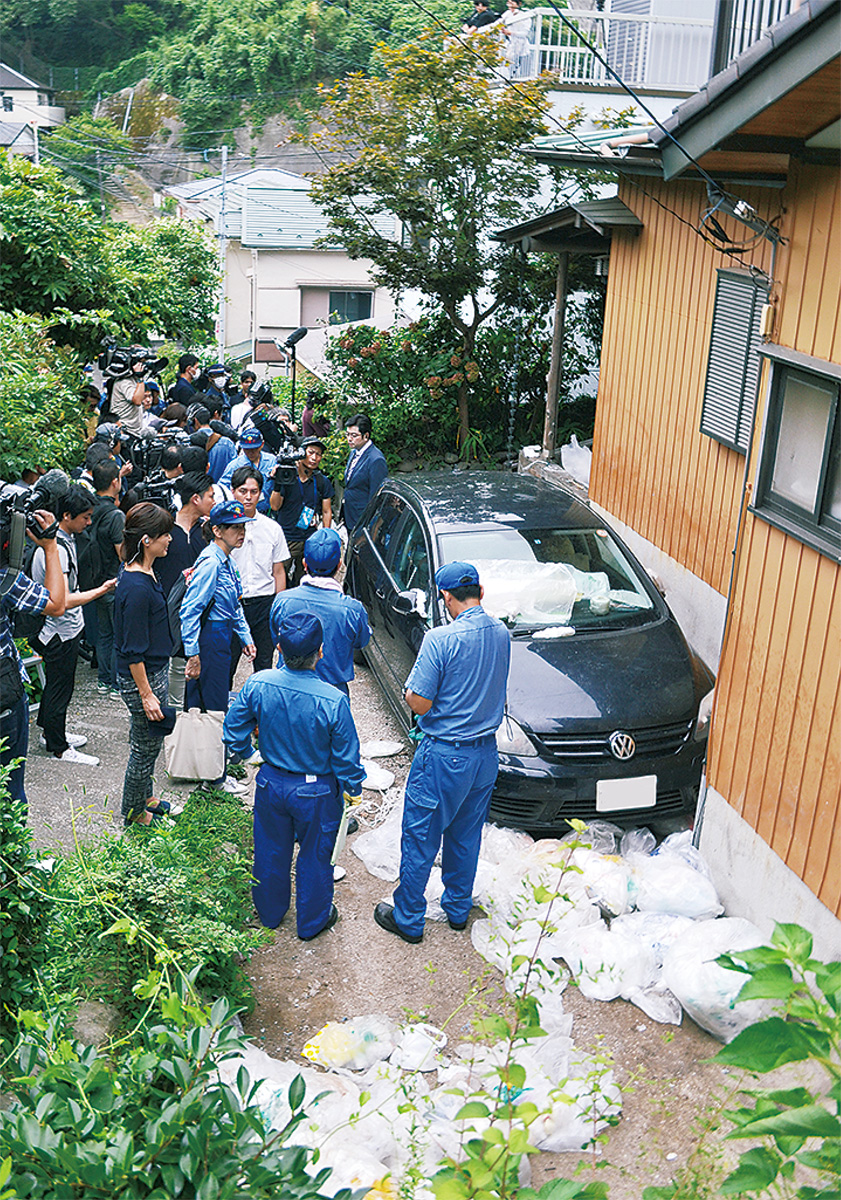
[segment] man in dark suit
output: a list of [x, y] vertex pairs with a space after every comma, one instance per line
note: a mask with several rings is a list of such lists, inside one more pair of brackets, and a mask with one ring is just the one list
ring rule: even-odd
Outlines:
[[344, 474], [344, 490], [341, 513], [347, 528], [350, 533], [358, 523], [366, 507], [387, 476], [388, 469], [385, 457], [371, 440], [372, 424], [367, 414], [357, 413], [346, 423], [346, 436], [351, 453]]

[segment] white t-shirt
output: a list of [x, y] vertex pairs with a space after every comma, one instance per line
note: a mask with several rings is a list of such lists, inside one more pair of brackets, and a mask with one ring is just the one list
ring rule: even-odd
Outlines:
[[115, 381], [111, 394], [110, 405], [114, 418], [118, 420], [125, 431], [138, 437], [142, 435], [144, 410], [142, 404], [138, 405], [134, 404], [131, 399], [140, 381], [135, 375]]
[[245, 524], [245, 540], [241, 548], [231, 551], [231, 556], [240, 574], [245, 598], [275, 594], [275, 582], [272, 569], [275, 564], [284, 562], [290, 558], [287, 542], [283, 531], [277, 522], [258, 512], [255, 520]]
[[[62, 642], [71, 640], [84, 629], [83, 607], [79, 606], [68, 610], [61, 617], [46, 617], [39, 640], [46, 645], [56, 633]], [[61, 568], [67, 580], [67, 594], [78, 589], [77, 575], [78, 571], [75, 542], [73, 535], [60, 530], [57, 535], [57, 546]], [[32, 577], [36, 583], [44, 585], [45, 573], [45, 556], [42, 548], [37, 546], [32, 561]]]

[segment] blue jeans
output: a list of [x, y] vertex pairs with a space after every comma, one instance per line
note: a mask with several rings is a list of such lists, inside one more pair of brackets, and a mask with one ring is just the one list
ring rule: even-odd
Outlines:
[[494, 736], [477, 743], [457, 747], [425, 737], [417, 749], [406, 784], [401, 843], [400, 881], [393, 898], [395, 919], [402, 930], [412, 935], [423, 933], [426, 904], [424, 893], [435, 858], [443, 838], [442, 875], [444, 886], [442, 907], [452, 921], [459, 923], [466, 920], [472, 905], [472, 894], [482, 834], [498, 772], [498, 754]]
[[97, 650], [98, 682], [116, 691], [117, 685], [116, 652], [114, 637], [114, 594], [110, 593], [95, 599], [98, 625]]
[[24, 770], [29, 738], [29, 697], [25, 694], [8, 711], [0, 720], [0, 738], [5, 739], [5, 745], [0, 753], [0, 763], [5, 765], [18, 758], [24, 760], [13, 770], [8, 779], [8, 787], [11, 798], [27, 803], [24, 787]]
[[296, 871], [296, 916], [298, 937], [306, 939], [321, 931], [329, 918], [333, 899], [333, 868], [330, 862], [342, 812], [336, 779], [333, 775], [318, 776], [314, 779], [264, 764], [257, 773], [254, 808], [254, 860], [252, 897], [262, 924], [270, 928], [278, 927], [289, 908], [291, 899], [291, 868], [294, 844], [299, 843]]

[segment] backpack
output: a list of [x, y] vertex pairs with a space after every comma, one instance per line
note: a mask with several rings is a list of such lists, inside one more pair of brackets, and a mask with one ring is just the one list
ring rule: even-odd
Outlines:
[[[31, 644], [39, 638], [47, 618], [44, 612], [37, 613], [17, 611], [13, 615], [13, 627], [14, 637], [26, 639]], [[72, 548], [68, 543], [68, 535], [58, 538], [59, 544], [63, 543], [68, 556], [69, 569], [67, 583], [67, 592], [73, 592], [77, 590], [78, 582], [78, 568], [74, 570]], [[30, 541], [25, 550], [22, 571], [31, 578], [32, 564], [37, 547]]]
[[112, 511], [111, 505], [95, 503], [91, 523], [87, 529], [75, 535], [77, 552], [79, 588], [83, 591], [91, 590], [106, 581], [108, 574], [104, 559], [100, 537], [100, 527], [103, 517]]
[[[172, 643], [171, 657], [186, 658], [184, 650], [181, 627], [181, 606], [188, 586], [189, 578], [192, 574], [193, 567], [179, 573], [167, 597], [166, 604], [168, 621]], [[200, 628], [204, 627], [215, 599], [211, 599], [200, 617]]]

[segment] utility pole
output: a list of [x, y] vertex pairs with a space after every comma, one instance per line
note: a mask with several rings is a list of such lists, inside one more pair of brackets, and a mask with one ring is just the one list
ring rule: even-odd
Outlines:
[[221, 275], [220, 296], [217, 326], [217, 340], [218, 362], [224, 361], [226, 338], [226, 266], [227, 248], [226, 225], [226, 198], [227, 164], [228, 150], [227, 146], [221, 146], [221, 197], [219, 221], [219, 248]]

